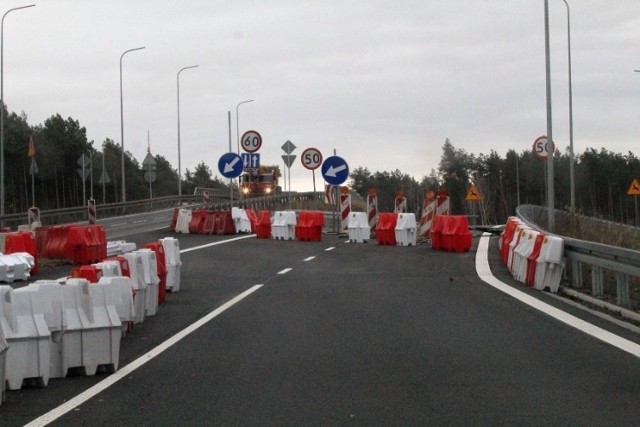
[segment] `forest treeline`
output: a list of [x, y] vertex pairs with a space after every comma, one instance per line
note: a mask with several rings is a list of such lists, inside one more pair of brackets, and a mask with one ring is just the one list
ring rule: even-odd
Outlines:
[[[41, 210], [80, 206], [85, 198], [89, 198], [92, 178], [93, 196], [97, 203], [121, 202], [121, 146], [109, 138], [99, 144], [87, 140], [86, 129], [76, 120], [56, 114], [50, 117], [42, 124], [29, 125], [26, 114], [9, 113], [3, 108], [5, 116], [5, 213], [25, 212], [32, 203], [29, 146], [30, 137], [34, 141], [38, 171], [34, 180], [36, 204]], [[509, 150], [504, 158], [493, 150], [488, 154], [474, 154], [456, 148], [449, 139], [444, 141], [438, 169], [429, 171], [419, 180], [401, 170], [372, 172], [361, 166], [352, 170], [347, 185], [365, 198], [371, 188], [377, 189], [379, 211], [393, 211], [395, 193], [401, 189], [407, 198], [409, 210], [419, 215], [426, 192], [446, 189], [450, 197], [451, 213], [478, 215], [484, 224], [501, 224], [514, 213], [518, 204], [546, 205], [546, 162], [535, 156], [531, 150]], [[622, 154], [590, 148], [575, 155], [575, 212], [623, 223], [635, 223], [634, 197], [627, 194], [631, 181], [640, 178], [640, 160], [632, 153]], [[124, 152], [127, 202], [150, 197], [149, 184], [145, 179], [145, 168], [129, 151]], [[555, 208], [568, 210], [570, 206], [569, 148], [554, 153]], [[162, 154], [156, 154], [156, 179], [152, 185], [153, 197], [178, 195], [178, 172]], [[227, 188], [225, 181], [217, 177], [203, 161], [192, 171], [186, 169], [182, 183], [182, 194], [192, 194], [196, 187]], [[77, 162], [83, 154], [91, 159], [92, 172], [86, 179], [84, 196], [81, 165]], [[475, 185], [481, 194], [481, 201], [468, 202], [464, 200], [471, 185]]]

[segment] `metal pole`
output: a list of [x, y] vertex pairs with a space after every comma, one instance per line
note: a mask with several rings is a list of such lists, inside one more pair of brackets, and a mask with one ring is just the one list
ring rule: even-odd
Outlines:
[[105, 156], [106, 152], [103, 144], [102, 161], [102, 183], [103, 201], [103, 205], [106, 204], [106, 183], [105, 162]]
[[549, 23], [549, 13], [548, 0], [544, 0], [544, 7], [545, 31], [545, 52], [546, 74], [546, 99], [547, 121], [547, 142], [549, 145], [547, 152], [547, 196], [548, 222], [548, 231], [553, 233], [555, 226], [554, 186], [554, 176], [553, 163], [554, 159], [552, 147], [553, 147], [552, 122], [551, 82], [550, 52]]
[[181, 154], [180, 131], [180, 88], [179, 83], [180, 73], [185, 70], [198, 67], [200, 65], [194, 65], [188, 66], [183, 68], [178, 71], [177, 76], [177, 119], [178, 141], [178, 188], [179, 196], [183, 195], [182, 194], [181, 179]]
[[569, 102], [569, 116], [570, 138], [570, 201], [572, 210], [575, 210], [575, 186], [574, 167], [575, 157], [573, 143], [573, 119], [572, 96], [572, 72], [571, 49], [570, 22], [570, 10], [569, 5], [566, 0], [563, 0], [567, 9], [567, 28], [568, 54]]
[[3, 34], [4, 18], [11, 12], [16, 10], [34, 7], [35, 3], [30, 5], [13, 8], [5, 12], [0, 23], [0, 216], [5, 215], [5, 196], [4, 149], [4, 125], [5, 107], [3, 87], [4, 70], [3, 69], [3, 46], [4, 38]]
[[517, 206], [520, 206], [520, 198], [519, 171], [519, 157], [516, 151], [516, 175], [517, 195]]
[[240, 144], [239, 131], [239, 127], [238, 112], [239, 106], [245, 103], [249, 103], [255, 101], [253, 99], [249, 100], [243, 101], [237, 104], [236, 109], [236, 126], [237, 146], [237, 153], [240, 154]]
[[145, 47], [140, 47], [132, 49], [123, 52], [120, 58], [120, 99], [121, 121], [121, 181], [121, 202], [126, 202], [125, 180], [124, 151], [124, 142], [123, 109], [123, 99], [122, 76], [122, 61], [125, 54], [134, 51], [138, 50], [145, 49]]
[[[228, 117], [229, 137], [229, 152], [232, 152], [231, 143], [232, 139], [231, 120], [231, 113], [232, 112], [228, 111]], [[234, 205], [233, 204], [233, 189], [232, 185], [233, 179], [229, 178], [230, 198], [230, 206]]]

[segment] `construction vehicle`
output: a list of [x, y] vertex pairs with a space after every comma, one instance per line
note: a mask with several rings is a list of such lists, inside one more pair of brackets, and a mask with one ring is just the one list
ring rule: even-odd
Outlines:
[[245, 169], [240, 178], [240, 190], [242, 197], [255, 197], [266, 196], [280, 193], [282, 188], [278, 186], [278, 180], [280, 176], [280, 171], [279, 166], [261, 166], [256, 169]]

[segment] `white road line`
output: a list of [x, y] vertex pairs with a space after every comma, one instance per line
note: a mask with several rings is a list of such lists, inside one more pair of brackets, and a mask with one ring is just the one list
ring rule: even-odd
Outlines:
[[284, 269], [277, 273], [277, 274], [282, 275], [287, 273], [293, 270], [293, 268], [286, 268]]
[[245, 291], [173, 336], [150, 351], [132, 362], [92, 387], [56, 408], [27, 424], [27, 427], [44, 426], [50, 423], [69, 412], [122, 379], [189, 335], [201, 327], [262, 287], [262, 284], [257, 284]]
[[326, 251], [330, 251], [336, 248], [334, 247], [329, 247], [324, 250]]
[[316, 258], [315, 256], [311, 256], [309, 257], [304, 259], [303, 261], [308, 262], [306, 261], [310, 261]]
[[184, 253], [209, 247], [218, 245], [232, 242], [243, 239], [255, 237], [255, 233], [250, 235], [246, 235], [229, 239], [221, 241], [214, 242], [190, 248], [180, 250], [180, 254]]
[[481, 280], [497, 289], [546, 314], [570, 326], [637, 357], [640, 357], [640, 345], [612, 333], [556, 308], [506, 284], [497, 279], [491, 272], [488, 260], [488, 250], [491, 233], [484, 233], [479, 242], [476, 257], [476, 271]]

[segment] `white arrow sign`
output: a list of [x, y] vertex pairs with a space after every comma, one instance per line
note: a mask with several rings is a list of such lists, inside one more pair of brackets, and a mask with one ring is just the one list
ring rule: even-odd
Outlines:
[[241, 158], [239, 157], [235, 157], [233, 161], [229, 163], [230, 162], [227, 162], [224, 169], [224, 173], [229, 173], [234, 171], [234, 167], [237, 163], [237, 162], [241, 160]]
[[345, 170], [347, 167], [346, 163], [341, 165], [335, 168], [332, 166], [327, 170], [326, 175], [332, 177], [336, 177], [336, 174], [340, 172]]

